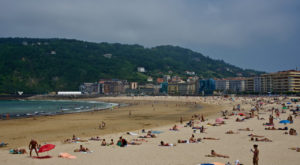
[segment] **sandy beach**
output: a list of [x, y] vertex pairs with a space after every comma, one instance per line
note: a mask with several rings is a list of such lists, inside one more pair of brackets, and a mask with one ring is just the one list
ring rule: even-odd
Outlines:
[[[250, 150], [254, 144], [258, 144], [259, 154], [259, 164], [268, 165], [280, 165], [284, 164], [297, 165], [300, 161], [300, 153], [289, 149], [291, 147], [300, 147], [300, 139], [299, 135], [295, 136], [284, 134], [284, 130], [265, 130], [263, 123], [268, 122], [268, 118], [271, 112], [267, 111], [273, 107], [281, 109], [281, 103], [287, 103], [289, 99], [277, 101], [272, 103], [272, 98], [251, 98], [243, 97], [234, 99], [219, 97], [110, 97], [96, 99], [102, 101], [124, 103], [129, 104], [129, 106], [117, 108], [111, 110], [54, 116], [49, 116], [25, 119], [7, 120], [0, 121], [0, 140], [9, 143], [9, 146], [0, 150], [0, 158], [1, 164], [60, 164], [64, 165], [73, 164], [131, 164], [135, 165], [146, 164], [171, 164], [194, 165], [204, 163], [220, 162], [225, 163], [229, 162], [233, 164], [235, 160], [239, 160], [242, 164], [252, 164], [252, 158], [253, 154]], [[94, 141], [66, 144], [62, 143], [64, 139], [71, 138], [73, 134], [82, 139], [87, 139], [92, 136], [99, 136], [109, 142], [111, 138], [116, 142], [121, 135], [130, 142], [130, 140], [146, 134], [141, 132], [141, 129], [156, 131], [160, 131], [156, 138], [146, 138], [147, 142], [141, 142], [141, 145], [129, 145], [126, 147], [119, 147], [115, 145], [109, 146], [101, 146], [101, 141]], [[215, 123], [215, 119], [221, 116], [220, 110], [227, 110], [231, 112], [233, 107], [240, 104], [242, 109], [238, 113], [248, 113], [254, 106], [258, 99], [262, 99], [264, 103], [261, 107], [258, 116], [266, 120], [258, 120], [257, 117], [246, 119], [242, 122], [235, 122], [236, 118], [242, 119], [243, 116], [233, 115], [224, 120], [226, 124], [219, 126], [211, 126], [207, 123]], [[24, 148], [28, 150], [28, 144], [31, 138], [33, 138], [43, 145], [47, 143], [55, 144], [56, 148], [50, 152], [41, 153], [41, 155], [52, 155], [51, 159], [31, 159], [28, 154], [9, 154], [9, 148]], [[204, 126], [206, 133], [202, 133], [198, 130], [194, 133], [192, 127], [184, 127], [185, 123], [181, 124], [179, 122], [180, 116], [186, 121], [190, 120], [193, 114], [204, 114], [206, 121], [201, 123], [196, 117], [194, 126]], [[286, 119], [290, 113], [289, 108], [285, 113], [281, 113], [279, 118], [274, 120], [275, 128], [281, 128], [285, 126], [293, 128], [299, 133], [300, 129], [300, 117], [294, 118], [294, 123], [285, 125], [279, 124], [279, 120]], [[193, 133], [196, 138], [202, 138], [201, 142], [197, 143], [183, 144], [177, 144], [178, 139], [188, 140]], [[248, 135], [251, 134], [261, 135], [273, 141], [271, 142], [253, 142]], [[212, 149], [221, 154], [228, 155], [230, 158], [205, 157]], [[79, 145], [89, 148], [93, 153], [76, 153], [72, 151], [80, 146]], [[76, 159], [64, 159], [57, 156], [62, 152], [66, 152], [77, 157]], [[159, 146], [160, 141], [175, 144], [176, 146], [169, 147], [165, 146]], [[101, 121], [105, 121], [107, 125], [104, 129], [99, 129], [98, 126]], [[168, 130], [176, 123], [179, 127], [179, 131], [172, 131]], [[204, 137], [209, 137], [220, 138], [220, 140], [205, 140]], [[243, 128], [249, 128], [254, 131], [237, 131]], [[236, 134], [224, 134], [230, 130], [238, 133]], [[129, 131], [139, 136], [125, 134]], [[291, 104], [291, 109], [296, 107], [297, 104]]]

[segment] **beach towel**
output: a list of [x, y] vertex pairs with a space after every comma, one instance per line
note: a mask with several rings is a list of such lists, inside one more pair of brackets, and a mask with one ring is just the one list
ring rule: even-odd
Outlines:
[[151, 133], [155, 134], [159, 134], [164, 132], [162, 131], [151, 131]]
[[74, 156], [68, 153], [60, 153], [58, 156], [58, 157], [71, 159], [75, 159], [77, 157], [75, 156]]
[[127, 134], [134, 136], [138, 136], [138, 134], [133, 132], [128, 132]]
[[52, 156], [48, 155], [44, 156], [34, 156], [31, 158], [36, 159], [45, 159], [52, 158]]
[[89, 154], [89, 153], [93, 153], [93, 151], [89, 151], [85, 152], [84, 151], [80, 151], [80, 153]]

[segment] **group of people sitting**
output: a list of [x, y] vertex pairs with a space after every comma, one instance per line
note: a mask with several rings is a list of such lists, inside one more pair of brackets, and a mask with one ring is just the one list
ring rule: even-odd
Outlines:
[[114, 142], [112, 138], [110, 143], [106, 143], [106, 140], [104, 138], [101, 143], [101, 146], [105, 146], [114, 145]]

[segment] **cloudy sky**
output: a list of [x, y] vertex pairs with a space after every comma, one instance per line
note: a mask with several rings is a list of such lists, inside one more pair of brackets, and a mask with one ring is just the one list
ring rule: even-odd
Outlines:
[[185, 47], [202, 53], [215, 59], [220, 59], [240, 67], [271, 72], [290, 69], [300, 68], [300, 1], [296, 0], [23, 0], [0, 0], [0, 37], [26, 37], [49, 38], [66, 38], [97, 42], [105, 42], [133, 44], [139, 44], [148, 47], [160, 45], [175, 45]]

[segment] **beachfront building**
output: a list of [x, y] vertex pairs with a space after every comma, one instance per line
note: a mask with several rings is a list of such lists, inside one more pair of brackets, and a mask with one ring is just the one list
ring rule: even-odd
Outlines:
[[110, 79], [101, 79], [100, 81], [99, 79], [99, 84], [101, 84], [102, 88], [101, 94], [110, 95], [118, 95], [124, 93], [125, 93], [125, 84], [128, 84], [126, 80]]
[[239, 77], [235, 78], [231, 78], [229, 81], [229, 90], [232, 92], [237, 93], [244, 92], [245, 90], [245, 78]]
[[253, 89], [255, 93], [261, 93], [261, 77], [253, 77], [253, 88], [255, 89]]
[[167, 94], [168, 92], [168, 83], [167, 82], [163, 82], [160, 84], [160, 88], [159, 92], [163, 94]]
[[216, 89], [215, 80], [211, 79], [201, 79], [203, 80], [199, 80], [199, 94], [206, 95], [212, 95], [215, 89]]
[[100, 94], [102, 90], [102, 85], [96, 82], [94, 83], [84, 83], [79, 87], [81, 92], [84, 94]]
[[196, 93], [196, 84], [195, 82], [192, 82], [188, 83], [178, 83], [178, 94], [181, 95], [195, 95]]
[[245, 92], [253, 93], [254, 91], [254, 77], [248, 77], [250, 78], [245, 78]]
[[272, 76], [269, 74], [264, 74], [260, 76], [261, 80], [261, 87], [260, 92], [263, 93], [269, 93], [273, 92], [272, 83]]
[[178, 83], [174, 82], [170, 82], [169, 84], [168, 82], [168, 94], [171, 95], [177, 95], [178, 93], [178, 87], [179, 89]]
[[292, 70], [287, 70], [289, 71], [284, 71], [273, 73], [269, 73], [271, 74], [264, 75], [264, 77], [268, 77], [271, 82], [271, 88], [270, 92], [279, 93], [285, 93], [290, 92], [295, 93], [300, 92], [300, 71]]
[[225, 92], [229, 90], [229, 80], [227, 79], [215, 79], [215, 82], [216, 90]]

